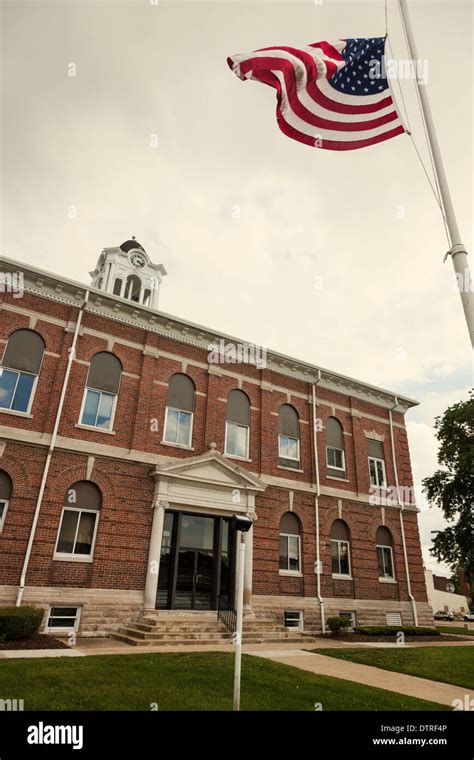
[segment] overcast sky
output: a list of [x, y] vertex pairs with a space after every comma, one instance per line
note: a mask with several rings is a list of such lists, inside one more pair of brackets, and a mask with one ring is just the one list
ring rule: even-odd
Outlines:
[[[407, 415], [413, 468], [417, 483], [437, 466], [433, 419], [450, 404], [465, 398], [472, 380], [471, 357], [459, 296], [453, 285], [451, 262], [441, 263], [447, 248], [440, 213], [409, 138], [405, 135], [363, 150], [339, 153], [313, 150], [286, 138], [275, 125], [275, 91], [257, 83], [239, 81], [227, 67], [226, 56], [276, 44], [296, 46], [336, 38], [384, 36], [384, 0], [258, 2], [151, 0], [78, 2], [69, 0], [2, 1], [2, 251], [5, 255], [86, 283], [103, 246], [116, 246], [134, 234], [154, 260], [168, 269], [161, 293], [162, 310], [413, 397], [422, 403]], [[428, 62], [428, 89], [463, 239], [472, 252], [472, 2], [409, 0], [420, 56]], [[426, 160], [426, 151], [412, 81], [402, 85], [415, 142]], [[425, 561], [433, 570], [437, 565], [427, 553], [431, 531], [442, 526], [442, 516], [434, 508], [419, 515]], [[389, 0], [389, 32], [395, 57], [407, 58], [394, 0]]]

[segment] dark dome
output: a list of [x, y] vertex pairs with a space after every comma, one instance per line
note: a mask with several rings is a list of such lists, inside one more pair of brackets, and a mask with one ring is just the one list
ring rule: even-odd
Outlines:
[[135, 240], [128, 240], [126, 241], [120, 245], [120, 249], [126, 253], [132, 249], [137, 249], [137, 248], [142, 250], [145, 251], [145, 250], [142, 245]]

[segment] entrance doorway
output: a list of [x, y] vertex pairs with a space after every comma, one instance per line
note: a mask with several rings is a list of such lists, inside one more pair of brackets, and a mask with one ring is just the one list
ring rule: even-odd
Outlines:
[[167, 511], [165, 515], [156, 605], [157, 609], [204, 610], [217, 609], [217, 596], [223, 596], [228, 603], [232, 603], [233, 576], [233, 543], [229, 519], [178, 512]]

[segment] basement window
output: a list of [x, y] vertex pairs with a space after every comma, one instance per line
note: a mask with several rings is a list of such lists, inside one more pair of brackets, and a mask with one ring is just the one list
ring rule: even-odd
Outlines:
[[77, 631], [79, 625], [80, 613], [80, 607], [72, 607], [50, 606], [48, 614], [48, 617], [46, 629], [49, 632]]
[[301, 611], [290, 611], [286, 610], [284, 613], [284, 626], [287, 628], [295, 628], [299, 630], [303, 630], [303, 615]]
[[355, 627], [356, 623], [356, 619], [355, 612], [353, 611], [339, 611], [339, 616], [348, 618], [349, 622], [348, 629], [352, 631]]

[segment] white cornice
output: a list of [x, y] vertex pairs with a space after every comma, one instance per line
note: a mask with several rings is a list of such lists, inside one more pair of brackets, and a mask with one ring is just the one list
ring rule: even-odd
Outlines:
[[[222, 340], [238, 344], [247, 344], [243, 340], [179, 318], [126, 300], [99, 290], [9, 258], [1, 256], [0, 261], [4, 272], [23, 272], [25, 291], [61, 303], [77, 307], [83, 300], [87, 291], [90, 293], [87, 311], [108, 319], [130, 325], [206, 350], [208, 346]], [[392, 409], [397, 399], [397, 411], [404, 413], [410, 408], [417, 405], [417, 401], [328, 370], [279, 353], [272, 350], [267, 350], [267, 369], [278, 374], [310, 383], [317, 383], [318, 387], [362, 400], [387, 409]]]

